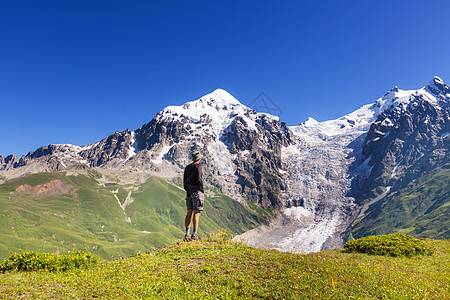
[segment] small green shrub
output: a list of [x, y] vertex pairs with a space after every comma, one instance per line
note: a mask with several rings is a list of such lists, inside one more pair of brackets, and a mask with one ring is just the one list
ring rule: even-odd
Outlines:
[[59, 254], [48, 253], [26, 252], [13, 254], [3, 262], [0, 266], [0, 271], [36, 271], [40, 270], [55, 271], [62, 271], [79, 268], [86, 268], [93, 264], [97, 263], [98, 259], [89, 253], [76, 251], [69, 254], [57, 255]]
[[422, 254], [425, 255], [430, 255], [434, 253], [433, 249], [420, 240], [411, 236], [404, 234], [390, 234], [388, 235], [370, 236], [361, 238], [357, 240], [351, 240], [346, 243], [344, 247], [344, 252], [355, 252], [372, 254], [377, 255], [400, 256], [410, 256]]

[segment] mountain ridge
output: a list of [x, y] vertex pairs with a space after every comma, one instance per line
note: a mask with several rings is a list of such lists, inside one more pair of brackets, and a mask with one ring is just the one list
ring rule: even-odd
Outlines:
[[[155, 117], [167, 115], [184, 116], [192, 106], [199, 108], [200, 104], [204, 110], [206, 105], [219, 111], [221, 109], [226, 110], [230, 107], [237, 106], [242, 107], [255, 113], [257, 112], [244, 105], [224, 89], [218, 88], [212, 92], [196, 100], [189, 101], [179, 106], [168, 106], [159, 112]], [[354, 125], [352, 117], [357, 119], [362, 117], [369, 120], [359, 120], [360, 122], [365, 121], [369, 123], [375, 120], [378, 114], [382, 112], [388, 108], [386, 98], [392, 100], [406, 97], [397, 94], [399, 90], [397, 86], [393, 88], [382, 97], [375, 101], [375, 103], [365, 105], [351, 113], [343, 116], [337, 119], [319, 122], [310, 117], [304, 122], [297, 126], [287, 126], [293, 128], [304, 125], [313, 124], [324, 124], [341, 120], [347, 120], [349, 126]], [[446, 105], [450, 96], [450, 89], [439, 76], [435, 76], [426, 86], [418, 90], [400, 90], [404, 93], [408, 95], [413, 91], [417, 93], [420, 91], [425, 91], [436, 97], [434, 98], [443, 101]], [[27, 157], [36, 158], [53, 153], [56, 147], [73, 147], [76, 152], [85, 153], [89, 149], [98, 145], [103, 140], [83, 146], [79, 146], [71, 144], [51, 144], [47, 146], [43, 146], [34, 151], [30, 151], [27, 155], [21, 157]], [[0, 170], [3, 170], [20, 160], [17, 156], [11, 154], [5, 157], [1, 156], [3, 165]], [[138, 143], [133, 142], [128, 148], [129, 154], [128, 159], [135, 155], [142, 147], [138, 148]], [[122, 131], [117, 131], [109, 137], [125, 132], [132, 135], [143, 128], [145, 125], [133, 131], [129, 129]], [[257, 113], [268, 116], [275, 119], [279, 119], [279, 117], [264, 113]], [[201, 111], [196, 113], [196, 121], [200, 121]], [[202, 115], [206, 113], [211, 115], [211, 111], [203, 111]], [[400, 104], [404, 104], [404, 100], [397, 103], [396, 107]], [[343, 129], [347, 124], [339, 124]], [[426, 97], [429, 101], [433, 97]], [[368, 112], [371, 108], [373, 113]], [[18, 166], [24, 165], [20, 162]], [[374, 107], [378, 107], [379, 109], [373, 109]], [[219, 129], [223, 130], [224, 126]], [[245, 121], [249, 120], [246, 117]], [[192, 117], [192, 115], [187, 116]]]
[[288, 126], [275, 116], [258, 112], [242, 104], [225, 90], [218, 89], [202, 97], [179, 106], [168, 106], [156, 115], [152, 120], [133, 131], [129, 129], [118, 131], [98, 142], [83, 146], [65, 144], [44, 146], [19, 158], [14, 156], [0, 157], [0, 183], [28, 174], [68, 170], [75, 173], [92, 168], [104, 176], [114, 178], [125, 184], [143, 182], [155, 175], [175, 183], [181, 177], [184, 167], [189, 161], [189, 154], [197, 150], [205, 153], [205, 180], [207, 185], [245, 205], [248, 200], [262, 208], [278, 211], [278, 217], [269, 224], [248, 232], [241, 237], [255, 245], [273, 247], [281, 250], [313, 252], [341, 246], [351, 230], [351, 225], [361, 213], [362, 207], [388, 189], [391, 194], [419, 177], [422, 170], [433, 170], [448, 162], [449, 102], [450, 88], [436, 75], [427, 85], [417, 90], [403, 90], [395, 87], [373, 102], [337, 119], [319, 122], [311, 118], [297, 126]]

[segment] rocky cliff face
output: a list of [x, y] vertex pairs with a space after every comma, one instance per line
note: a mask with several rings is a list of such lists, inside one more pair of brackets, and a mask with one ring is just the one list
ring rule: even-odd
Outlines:
[[135, 144], [134, 133], [128, 129], [123, 131], [115, 133], [97, 143], [91, 145], [87, 147], [82, 148], [79, 154], [83, 161], [87, 161], [90, 167], [105, 167], [109, 168], [120, 167], [126, 161], [135, 155], [134, 142]]
[[[10, 170], [25, 167], [30, 168], [38, 163], [46, 165], [47, 171], [59, 171], [71, 166], [78, 164], [82, 164], [89, 167], [98, 167], [109, 168], [120, 167], [123, 163], [134, 155], [133, 140], [134, 133], [128, 129], [121, 132], [117, 132], [104, 139], [99, 142], [83, 147], [66, 144], [57, 144], [41, 147], [34, 151], [32, 151], [19, 159], [13, 155], [4, 158], [0, 158], [0, 170]], [[29, 173], [34, 173], [31, 169]]]
[[[393, 186], [400, 182], [407, 183], [429, 171], [448, 162], [448, 157], [450, 124], [449, 107], [450, 94], [448, 88], [440, 78], [435, 77], [429, 85], [413, 94], [396, 106], [392, 105], [380, 114], [374, 123], [370, 126], [363, 149], [364, 157], [372, 168], [372, 172], [363, 185], [362, 192], [367, 195], [360, 195], [361, 199], [370, 195], [372, 190], [380, 186]], [[398, 100], [398, 96], [393, 96], [392, 101]]]
[[286, 187], [285, 183], [282, 177], [282, 172], [286, 167], [283, 162], [281, 156], [281, 149], [294, 143], [293, 135], [287, 126], [283, 123], [266, 115], [260, 115], [255, 120], [256, 131], [248, 129], [248, 125], [244, 119], [240, 118], [236, 118], [229, 127], [227, 131], [222, 138], [227, 145], [231, 155], [234, 157], [234, 163], [236, 166], [237, 183], [241, 186], [242, 193], [248, 196], [253, 202], [257, 203], [263, 207], [280, 207], [282, 204], [279, 197], [281, 193], [285, 191]]
[[4, 170], [14, 168], [18, 166], [19, 159], [17, 156], [13, 155], [10, 155], [6, 157], [0, 156], [0, 170]]

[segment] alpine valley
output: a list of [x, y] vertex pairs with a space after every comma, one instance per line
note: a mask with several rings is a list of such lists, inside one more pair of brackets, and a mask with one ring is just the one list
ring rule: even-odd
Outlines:
[[150, 122], [135, 130], [118, 131], [98, 142], [85, 146], [58, 144], [42, 147], [20, 158], [13, 155], [0, 158], [0, 258], [5, 258], [11, 251], [26, 250], [59, 251], [88, 250], [106, 258], [130, 255], [179, 240], [183, 237], [185, 206], [181, 178], [192, 152], [198, 150], [204, 154], [204, 178], [206, 189], [206, 207], [201, 219], [200, 235], [223, 230], [255, 246], [304, 253], [342, 247], [346, 240], [374, 234], [407, 233], [416, 237], [450, 239], [450, 158], [450, 88], [438, 77], [434, 77], [429, 84], [419, 90], [402, 90], [395, 87], [374, 102], [336, 120], [318, 122], [311, 118], [297, 126], [288, 126], [273, 115], [258, 112], [244, 105], [224, 90], [219, 89], [199, 99], [180, 106], [169, 106], [157, 114]]

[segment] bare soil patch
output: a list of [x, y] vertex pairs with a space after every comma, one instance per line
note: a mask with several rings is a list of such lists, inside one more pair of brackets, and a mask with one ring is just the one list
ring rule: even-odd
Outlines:
[[33, 196], [44, 197], [58, 195], [70, 195], [74, 197], [77, 197], [78, 188], [66, 182], [56, 179], [44, 184], [33, 186], [27, 184], [19, 186], [20, 187], [16, 188], [15, 194], [19, 196], [24, 194], [28, 194]]

